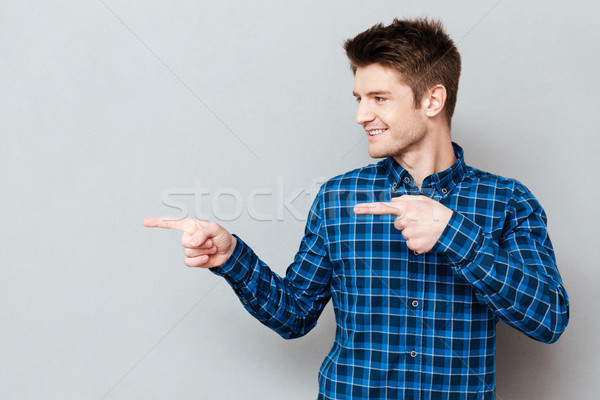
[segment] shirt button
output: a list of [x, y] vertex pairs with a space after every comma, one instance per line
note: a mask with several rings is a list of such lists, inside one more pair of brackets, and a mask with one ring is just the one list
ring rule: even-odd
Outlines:
[[443, 194], [447, 194], [447, 189], [446, 188], [442, 188], [441, 191]]
[[410, 356], [413, 357], [413, 358], [417, 356], [417, 352], [414, 350], [410, 352]]
[[410, 184], [410, 179], [408, 176], [404, 178], [404, 182], [408, 184], [409, 182]]
[[397, 190], [398, 186], [398, 183], [396, 182], [394, 182], [392, 186], [393, 188], [393, 190]]
[[416, 251], [413, 251], [413, 253], [416, 257], [417, 256], [420, 254]]
[[419, 302], [417, 300], [413, 300], [411, 304], [412, 304], [412, 306], [416, 308], [417, 306], [418, 308]]

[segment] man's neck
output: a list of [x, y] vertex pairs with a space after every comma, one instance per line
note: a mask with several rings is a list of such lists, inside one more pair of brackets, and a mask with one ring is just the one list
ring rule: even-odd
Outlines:
[[420, 189], [425, 178], [436, 173], [443, 171], [449, 168], [456, 162], [456, 158], [453, 148], [449, 132], [446, 134], [441, 134], [434, 138], [429, 135], [423, 139], [423, 141], [402, 154], [393, 157], [404, 169], [408, 171], [413, 178], [416, 186]]

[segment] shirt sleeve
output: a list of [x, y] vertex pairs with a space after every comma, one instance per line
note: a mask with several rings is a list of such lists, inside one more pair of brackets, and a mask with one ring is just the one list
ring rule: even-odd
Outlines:
[[503, 321], [539, 341], [551, 343], [556, 341], [567, 326], [569, 317], [568, 297], [558, 271], [551, 242], [547, 233], [545, 212], [530, 192], [523, 187], [511, 201], [508, 206], [509, 212], [503, 228], [501, 242], [497, 242], [478, 225], [460, 213], [454, 211], [448, 224], [432, 251], [446, 254], [455, 273], [471, 284], [479, 301], [487, 305]]
[[293, 262], [287, 269], [285, 277], [281, 277], [273, 272], [253, 251], [249, 246], [236, 236], [237, 243], [233, 253], [224, 265], [211, 269], [214, 273], [223, 276], [234, 290], [247, 311], [265, 325], [269, 327], [286, 339], [303, 336], [315, 326], [318, 318], [331, 296], [330, 290], [331, 268], [324, 233], [320, 191], [309, 212], [305, 233]]

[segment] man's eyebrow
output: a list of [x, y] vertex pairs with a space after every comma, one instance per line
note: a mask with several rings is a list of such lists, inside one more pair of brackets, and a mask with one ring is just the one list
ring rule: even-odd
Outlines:
[[[392, 92], [388, 90], [378, 90], [376, 91], [372, 91], [367, 93], [366, 95], [369, 96], [387, 95], [392, 94]], [[353, 95], [356, 97], [359, 97], [359, 94], [353, 91]]]

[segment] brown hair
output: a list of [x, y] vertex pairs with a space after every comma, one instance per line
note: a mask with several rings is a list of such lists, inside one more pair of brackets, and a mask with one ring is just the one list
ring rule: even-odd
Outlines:
[[446, 88], [447, 96], [445, 107], [445, 112], [449, 125], [455, 108], [461, 67], [461, 60], [460, 55], [452, 39], [446, 34], [440, 21], [423, 18], [409, 20], [402, 20], [396, 19], [389, 25], [378, 24], [352, 38], [345, 41], [344, 48], [349, 59], [351, 68], [354, 74], [357, 68], [376, 63], [395, 69], [399, 73], [401, 78], [413, 90], [415, 107], [419, 109], [421, 99], [425, 92], [437, 84], [441, 84]]

